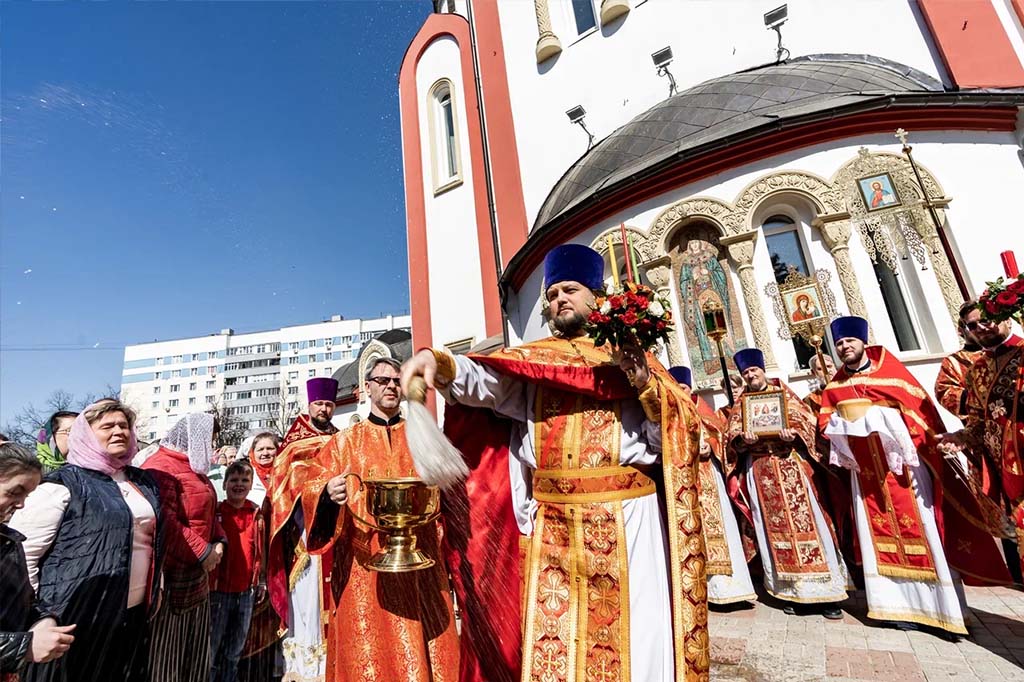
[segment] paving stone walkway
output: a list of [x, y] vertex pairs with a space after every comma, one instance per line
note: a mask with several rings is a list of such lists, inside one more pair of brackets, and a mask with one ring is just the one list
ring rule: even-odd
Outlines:
[[800, 682], [809, 681], [846, 682], [872, 680], [899, 682], [933, 682], [1024, 681], [1024, 591], [1010, 588], [967, 588], [966, 593], [973, 617], [969, 625], [970, 636], [954, 643], [928, 631], [903, 632], [866, 618], [866, 603], [861, 590], [843, 604], [844, 620], [830, 622], [818, 614], [788, 616], [768, 597], [749, 607], [737, 605], [726, 610], [713, 608], [710, 619], [712, 662], [711, 679], [717, 682]]

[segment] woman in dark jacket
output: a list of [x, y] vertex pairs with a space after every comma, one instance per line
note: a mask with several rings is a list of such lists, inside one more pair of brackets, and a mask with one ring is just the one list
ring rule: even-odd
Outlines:
[[69, 440], [68, 464], [49, 474], [10, 523], [27, 537], [24, 544], [30, 578], [37, 587], [36, 605], [62, 624], [77, 624], [76, 639], [65, 657], [55, 661], [30, 665], [24, 678], [29, 681], [82, 682], [145, 682], [148, 678], [148, 621], [155, 606], [162, 550], [158, 486], [148, 473], [128, 465], [137, 449], [134, 431], [134, 411], [114, 399], [104, 399], [87, 407], [72, 425]]
[[23, 507], [27, 497], [38, 485], [41, 479], [42, 465], [28, 449], [14, 443], [4, 442], [0, 444], [0, 679], [7, 680], [10, 675], [15, 679], [28, 663], [52, 660], [61, 657], [74, 641], [74, 625], [61, 627], [51, 618], [42, 618], [33, 607], [34, 594], [29, 579], [22, 543], [24, 536], [5, 525], [15, 511]]

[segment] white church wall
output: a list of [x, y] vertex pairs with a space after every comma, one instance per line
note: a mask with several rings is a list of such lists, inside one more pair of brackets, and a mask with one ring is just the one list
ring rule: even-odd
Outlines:
[[[632, 2], [633, 9], [623, 18], [579, 36], [576, 32], [570, 0], [548, 0], [553, 30], [562, 44], [562, 52], [539, 66], [536, 62], [537, 25], [533, 2], [499, 2], [499, 9], [511, 101], [519, 150], [527, 218], [531, 225], [548, 193], [565, 171], [586, 151], [586, 135], [566, 119], [565, 111], [578, 104], [586, 107], [586, 124], [598, 141], [665, 98], [668, 92], [668, 79], [657, 76], [650, 55], [658, 49], [671, 45], [676, 59], [670, 67], [680, 90], [719, 76], [775, 61], [776, 35], [765, 28], [762, 13], [779, 3], [725, 2], [710, 0]], [[783, 42], [793, 57], [816, 53], [867, 53], [906, 64], [942, 80], [943, 72], [921, 28], [914, 4], [877, 0], [850, 2], [821, 2], [817, 0], [790, 0], [788, 21], [782, 28]]]
[[[915, 159], [932, 173], [952, 201], [947, 209], [951, 236], [976, 289], [1002, 273], [998, 253], [1011, 248], [1024, 255], [1024, 232], [1015, 222], [1016, 198], [1024, 184], [1024, 169], [1010, 133], [935, 132], [912, 135]], [[590, 244], [597, 236], [621, 223], [647, 231], [661, 212], [678, 201], [697, 196], [715, 198], [730, 204], [748, 184], [774, 171], [795, 170], [814, 173], [828, 180], [865, 145], [873, 152], [899, 153], [900, 148], [890, 135], [873, 135], [797, 150], [703, 180], [665, 194], [610, 217], [570, 240], [574, 243]], [[900, 283], [916, 290], [912, 292], [922, 349], [898, 354], [926, 388], [932, 388], [941, 358], [961, 345], [929, 263], [924, 272], [913, 260], [902, 265], [903, 277], [916, 279], [917, 284]], [[754, 259], [756, 281], [779, 369], [777, 375], [792, 382], [799, 393], [807, 392], [806, 372], [795, 371], [795, 354], [790, 343], [777, 337], [778, 321], [763, 290], [774, 279], [765, 241], [759, 237]], [[856, 233], [849, 242], [854, 267], [878, 342], [895, 351], [897, 346], [871, 263]], [[512, 303], [509, 319], [517, 337], [530, 341], [549, 334], [540, 316], [542, 266], [529, 276]], [[839, 312], [849, 312], [832, 257], [817, 231], [803, 225], [806, 253], [815, 267], [830, 269]], [[799, 210], [799, 202], [782, 195], [769, 197], [752, 213], [758, 222], [774, 212], [773, 208], [788, 205]], [[753, 342], [747, 310], [740, 302], [748, 342]], [[734, 268], [731, 274], [737, 297], [742, 293]], [[795, 209], [792, 217], [807, 218]]]
[[[419, 103], [419, 122], [421, 134], [421, 156], [428, 252], [431, 315], [433, 343], [437, 346], [471, 337], [481, 340], [485, 335], [484, 311], [474, 195], [474, 178], [472, 173], [465, 92], [459, 47], [453, 38], [447, 36], [438, 39], [425, 49], [417, 65], [416, 86]], [[431, 88], [442, 78], [450, 79], [455, 100], [462, 184], [435, 195], [431, 139], [432, 133], [429, 113]]]

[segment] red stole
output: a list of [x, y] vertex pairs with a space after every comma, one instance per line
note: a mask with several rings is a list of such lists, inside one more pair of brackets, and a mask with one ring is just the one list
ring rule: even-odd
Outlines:
[[[826, 509], [812, 483], [813, 472], [810, 462], [821, 460], [815, 442], [814, 418], [809, 409], [789, 387], [777, 380], [770, 380], [767, 390], [777, 390], [785, 393], [788, 426], [797, 436], [791, 444], [776, 437], [763, 437], [748, 448], [752, 460], [751, 469], [761, 508], [765, 534], [773, 566], [780, 577], [787, 580], [826, 580], [831, 576], [821, 535], [814, 518], [811, 499], [814, 495], [831, 534], [831, 524]], [[740, 443], [744, 429], [741, 397], [737, 397], [737, 407], [730, 415], [729, 440]], [[745, 475], [740, 475], [740, 490], [746, 489]], [[804, 453], [810, 461], [803, 458]]]
[[[877, 405], [892, 407], [900, 412], [923, 465], [928, 466], [933, 482], [933, 509], [948, 563], [961, 573], [967, 584], [1009, 583], [1009, 577], [995, 542], [988, 533], [978, 503], [965, 483], [944, 463], [936, 448], [936, 434], [946, 431], [939, 413], [926, 392], [901, 362], [880, 346], [870, 346], [865, 351], [871, 367], [853, 375], [842, 366], [823, 391], [819, 427], [823, 431], [840, 401], [857, 398], [867, 398]], [[866, 438], [851, 438], [850, 443], [861, 471], [858, 477], [873, 537], [880, 574], [930, 580], [935, 580], [934, 564], [925, 542], [915, 495], [907, 470], [898, 476], [889, 471], [877, 435]]]
[[310, 472], [320, 470], [315, 460], [319, 451], [338, 430], [332, 425], [328, 431], [322, 432], [315, 428], [307, 415], [303, 414], [296, 419], [287, 433], [275, 459], [271, 480], [272, 488], [268, 487], [267, 493], [271, 506], [270, 542], [267, 553], [268, 563], [268, 588], [272, 605], [283, 621], [287, 622], [290, 573], [296, 575], [308, 558], [306, 551], [299, 538], [298, 529], [290, 521]]

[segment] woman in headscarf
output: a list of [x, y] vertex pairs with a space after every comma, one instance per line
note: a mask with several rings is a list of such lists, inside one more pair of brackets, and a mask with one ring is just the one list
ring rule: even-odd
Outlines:
[[[280, 677], [278, 658], [280, 636], [277, 634], [283, 620], [274, 610], [264, 589], [263, 594], [257, 594], [249, 632], [240, 662], [238, 678], [240, 682], [269, 682], [273, 676]], [[280, 445], [280, 439], [273, 431], [263, 430], [255, 433], [243, 441], [239, 451], [240, 455], [250, 461], [256, 474], [249, 499], [262, 506], [262, 512], [265, 520], [271, 517], [270, 502], [265, 493], [270, 487], [270, 477], [275, 456]], [[270, 524], [266, 523], [263, 550], [265, 554], [269, 545]]]
[[50, 473], [12, 519], [11, 525], [27, 537], [24, 546], [30, 580], [36, 589], [36, 609], [52, 616], [60, 626], [75, 625], [74, 640], [66, 655], [58, 660], [28, 666], [26, 681], [94, 681], [121, 680], [143, 682], [148, 679], [147, 646], [149, 616], [155, 607], [162, 551], [161, 510], [158, 486], [148, 473], [128, 465], [137, 449], [134, 431], [135, 412], [115, 399], [105, 399], [88, 406], [75, 420], [70, 431], [67, 464]]
[[199, 682], [208, 679], [210, 667], [210, 614], [208, 573], [215, 568], [223, 556], [224, 536], [215, 519], [216, 494], [207, 476], [219, 428], [214, 415], [194, 412], [185, 416], [175, 424], [161, 442], [160, 448], [144, 463], [143, 468], [152, 473], [158, 484], [166, 518], [167, 558], [164, 573], [164, 595], [162, 607], [154, 622], [150, 650], [151, 682]]
[[23, 507], [27, 497], [40, 484], [43, 465], [28, 449], [20, 445], [0, 440], [0, 679], [20, 680], [20, 674], [28, 663], [53, 660], [63, 655], [74, 642], [73, 626], [58, 626], [55, 620], [37, 612], [33, 606], [34, 592], [29, 579], [22, 543], [25, 537], [6, 525], [15, 511]]

